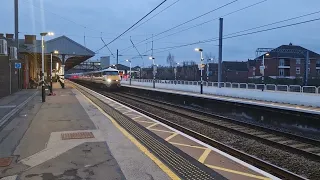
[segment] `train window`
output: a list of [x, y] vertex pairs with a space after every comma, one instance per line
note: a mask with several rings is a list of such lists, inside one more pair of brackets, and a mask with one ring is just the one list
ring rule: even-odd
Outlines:
[[118, 71], [105, 71], [104, 70], [103, 75], [119, 75]]
[[101, 72], [97, 72], [92, 75], [95, 77], [101, 77], [101, 75], [102, 77]]

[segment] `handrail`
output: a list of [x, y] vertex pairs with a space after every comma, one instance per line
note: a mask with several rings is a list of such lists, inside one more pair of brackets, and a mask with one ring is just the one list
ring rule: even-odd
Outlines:
[[[244, 89], [252, 89], [259, 90], [276, 91], [292, 93], [305, 93], [320, 94], [320, 87], [312, 86], [289, 85], [264, 84], [244, 83], [243, 83], [242, 83], [220, 82], [220, 86], [222, 88]], [[157, 79], [156, 78], [155, 83], [167, 84], [180, 85], [189, 85], [200, 86], [201, 82], [202, 81], [195, 81], [173, 80], [163, 80]], [[203, 85], [211, 88], [214, 87], [216, 88], [219, 87], [219, 83], [217, 82], [205, 81], [204, 80]], [[140, 82], [153, 83], [153, 79], [132, 79], [132, 82]], [[121, 81], [125, 81], [126, 82], [130, 80], [128, 79], [124, 79]]]

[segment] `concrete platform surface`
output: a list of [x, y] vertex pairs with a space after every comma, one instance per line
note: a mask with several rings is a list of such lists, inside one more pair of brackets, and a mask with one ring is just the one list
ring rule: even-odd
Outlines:
[[[154, 179], [165, 180], [170, 178], [162, 169], [143, 152], [119, 129], [97, 107], [93, 105], [78, 91], [67, 84], [65, 89], [61, 89], [57, 83], [54, 87], [55, 96], [48, 96], [45, 103], [42, 103], [40, 93], [31, 100], [25, 108], [0, 131], [0, 179], [26, 179], [30, 180], [77, 179], [99, 179], [103, 180], [114, 179], [130, 179], [134, 180], [149, 179]], [[8, 159], [11, 159], [8, 165]]]

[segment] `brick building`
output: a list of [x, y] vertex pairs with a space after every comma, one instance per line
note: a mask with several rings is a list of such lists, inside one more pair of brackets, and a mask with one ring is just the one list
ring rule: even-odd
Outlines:
[[[297, 45], [292, 45], [291, 43], [288, 45], [284, 45], [280, 46], [276, 49], [262, 55], [253, 60], [248, 60], [249, 78], [261, 78], [260, 68], [262, 61], [263, 55], [265, 60], [265, 77], [269, 77], [275, 79], [279, 78], [298, 79], [302, 79], [304, 75], [305, 71], [305, 64], [306, 62], [304, 54], [300, 54], [285, 52], [279, 52], [276, 50], [292, 50], [307, 51], [307, 49]], [[311, 79], [320, 78], [320, 55], [308, 49], [309, 53], [309, 57], [310, 61], [308, 62], [309, 69], [308, 67], [309, 78]]]
[[[14, 47], [14, 43], [13, 34], [6, 34], [4, 37], [4, 34], [0, 33], [0, 40], [4, 41], [1, 41], [0, 50], [0, 98], [8, 95], [17, 91], [18, 91], [19, 87], [19, 77], [19, 73], [22, 73], [17, 69], [15, 69], [15, 63], [18, 62], [17, 59], [13, 59], [14, 56], [12, 51], [10, 51], [10, 47]], [[6, 43], [7, 47], [5, 51], [5, 45], [1, 43]], [[10, 81], [10, 70], [11, 71], [11, 83]]]

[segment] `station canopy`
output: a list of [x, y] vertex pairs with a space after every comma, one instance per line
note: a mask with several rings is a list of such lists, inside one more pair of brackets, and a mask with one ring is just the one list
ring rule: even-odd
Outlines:
[[[59, 58], [61, 62], [65, 61], [65, 69], [66, 71], [94, 56], [95, 54], [93, 51], [85, 47], [69, 38], [65, 36], [59, 36], [61, 37], [54, 38], [45, 42], [45, 55], [50, 55], [50, 53], [55, 51], [56, 49], [59, 53], [60, 54], [54, 56], [59, 57]], [[24, 40], [20, 40], [20, 52], [25, 52], [30, 53], [41, 54], [41, 40], [37, 40], [32, 44], [26, 44], [25, 45]]]

